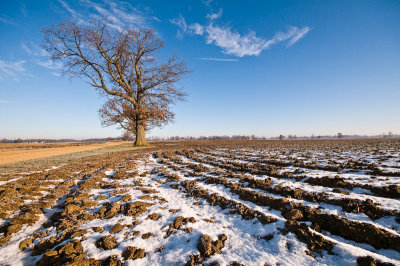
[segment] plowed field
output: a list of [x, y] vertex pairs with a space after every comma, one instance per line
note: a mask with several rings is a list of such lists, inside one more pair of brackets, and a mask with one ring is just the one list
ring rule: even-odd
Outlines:
[[400, 139], [371, 139], [367, 140], [260, 141], [179, 142], [144, 150], [122, 152], [84, 158], [46, 170], [27, 173], [13, 173], [0, 180], [0, 263], [14, 265], [146, 265], [366, 265], [400, 265]]

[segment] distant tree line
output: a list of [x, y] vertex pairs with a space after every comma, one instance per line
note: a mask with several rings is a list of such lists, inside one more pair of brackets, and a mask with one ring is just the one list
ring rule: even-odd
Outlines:
[[189, 140], [258, 140], [277, 139], [282, 140], [319, 139], [326, 139], [359, 138], [387, 138], [385, 137], [394, 138], [400, 138], [400, 134], [392, 134], [390, 135], [386, 134], [369, 136], [363, 135], [343, 135], [341, 132], [336, 135], [318, 135], [304, 136], [290, 135], [292, 134], [286, 135], [281, 135], [274, 137], [269, 138], [260, 136], [250, 135], [234, 135], [230, 136], [226, 135], [222, 136], [201, 136], [197, 137], [189, 136], [178, 136], [164, 137], [152, 136], [147, 139], [155, 141], [166, 141]]
[[[312, 134], [311, 136], [299, 136], [290, 134], [285, 136], [286, 135], [281, 135], [274, 137], [269, 138], [261, 136], [251, 135], [234, 135], [230, 136], [226, 135], [218, 136], [201, 136], [197, 137], [191, 136], [178, 136], [164, 137], [152, 136], [148, 137], [148, 140], [153, 141], [167, 141], [190, 140], [257, 140], [278, 139], [282, 140], [311, 139], [340, 139], [345, 138], [349, 139], [362, 138], [400, 138], [400, 134], [395, 134], [389, 131], [388, 133], [383, 133], [379, 135], [368, 136], [366, 135], [346, 135], [339, 133], [336, 135], [316, 135]], [[35, 139], [31, 138], [29, 139], [10, 139], [4, 138], [0, 140], [0, 143], [44, 143], [67, 142], [90, 142], [113, 141], [133, 141], [135, 138], [132, 133], [128, 131], [124, 131], [121, 137], [93, 138], [81, 140], [69, 139]]]
[[109, 137], [105, 138], [94, 138], [81, 140], [71, 139], [22, 139], [20, 138], [16, 139], [10, 139], [4, 138], [0, 140], [0, 143], [52, 143], [71, 142], [93, 142], [112, 141], [120, 141], [124, 138], [122, 137]]
[[201, 136], [197, 137], [189, 136], [180, 136], [162, 137], [152, 136], [148, 138], [149, 140], [158, 141], [166, 141], [187, 140], [265, 140], [268, 138], [264, 137], [258, 137], [254, 135], [233, 135], [231, 136], [225, 135], [223, 136]]

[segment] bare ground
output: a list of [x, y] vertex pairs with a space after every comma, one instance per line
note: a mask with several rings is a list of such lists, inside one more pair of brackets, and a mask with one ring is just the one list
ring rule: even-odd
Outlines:
[[388, 140], [288, 141], [231, 141], [171, 143], [142, 150], [129, 150], [106, 153], [72, 159], [58, 168], [42, 171], [7, 175], [0, 187], [0, 262], [14, 265], [104, 265], [169, 265], [173, 264], [200, 265], [396, 265], [400, 264], [400, 139]]

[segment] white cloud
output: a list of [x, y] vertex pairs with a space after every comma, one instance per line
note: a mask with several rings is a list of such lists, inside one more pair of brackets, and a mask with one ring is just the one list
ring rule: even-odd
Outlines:
[[153, 19], [158, 22], [162, 22], [162, 20], [155, 16], [152, 16]]
[[28, 42], [28, 44], [24, 43], [21, 44], [21, 46], [29, 55], [40, 56], [49, 56], [49, 54], [44, 49], [39, 47], [39, 46], [32, 43], [33, 42]]
[[7, 19], [1, 16], [0, 17], [0, 21], [7, 24], [13, 25], [17, 25], [17, 23], [16, 23], [10, 19]]
[[291, 28], [290, 26], [287, 32], [280, 32], [276, 33], [272, 39], [267, 41], [266, 44], [266, 48], [274, 44], [287, 41], [287, 45], [288, 47], [292, 45], [302, 38], [303, 37], [309, 32], [310, 28], [306, 26], [300, 29], [292, 26]]
[[177, 37], [181, 39], [184, 33], [194, 34], [202, 36], [205, 38], [207, 44], [214, 44], [222, 49], [223, 53], [233, 55], [240, 57], [247, 56], [257, 56], [264, 50], [268, 49], [273, 45], [280, 43], [286, 43], [286, 47], [290, 47], [306, 35], [311, 30], [308, 26], [301, 28], [290, 26], [286, 32], [278, 32], [270, 39], [258, 37], [255, 32], [251, 30], [246, 34], [243, 35], [233, 30], [227, 26], [220, 26], [215, 24], [215, 21], [222, 16], [222, 8], [216, 13], [208, 14], [209, 23], [206, 25], [202, 25], [198, 23], [187, 24], [185, 18], [181, 15], [177, 18], [170, 21], [178, 27]]
[[69, 14], [70, 12], [70, 15], [74, 18], [82, 17], [81, 16], [81, 14], [76, 11], [69, 6], [66, 2], [62, 0], [58, 0], [58, 1]]
[[28, 16], [28, 12], [26, 8], [26, 5], [23, 3], [21, 3], [20, 10], [24, 17], [27, 17]]
[[9, 104], [10, 103], [14, 103], [12, 101], [2, 100], [0, 98], [0, 103]]
[[206, 6], [210, 6], [210, 4], [214, 1], [212, 0], [206, 0], [203, 2]]
[[288, 42], [288, 46], [290, 46], [294, 44], [306, 35], [310, 30], [311, 29], [307, 26], [300, 29], [297, 29], [294, 34], [290, 39]]
[[28, 54], [32, 54], [32, 50], [24, 43], [22, 43], [21, 46]]
[[222, 49], [225, 54], [230, 54], [235, 55], [239, 57], [255, 55], [259, 55], [261, 51], [266, 48], [266, 41], [256, 36], [255, 32], [251, 31], [246, 35], [242, 36], [238, 33], [232, 31], [229, 27], [224, 27], [214, 26], [210, 24], [205, 29], [205, 36], [207, 44], [214, 44]]
[[217, 61], [232, 62], [239, 61], [239, 59], [223, 58], [194, 58], [192, 59], [199, 60], [215, 61]]
[[202, 26], [198, 23], [194, 23], [189, 25], [189, 29], [190, 29], [192, 33], [196, 34], [201, 35], [204, 33], [204, 27]]
[[[57, 0], [61, 5], [71, 16], [73, 20], [80, 24], [87, 24], [90, 19], [105, 19], [109, 21], [109, 25], [118, 30], [121, 31], [125, 25], [133, 27], [141, 26], [145, 25], [147, 19], [144, 13], [134, 7], [130, 4], [126, 2], [109, 0], [104, 0], [101, 2], [96, 2], [89, 0], [81, 0], [77, 2], [77, 6], [75, 9], [69, 5], [66, 1], [62, 0]], [[85, 16], [77, 10], [83, 8], [89, 13]]]
[[25, 60], [11, 61], [6, 61], [0, 60], [0, 80], [8, 79], [10, 78], [17, 81], [19, 80], [20, 75], [29, 75], [26, 70], [24, 66], [26, 62]]
[[180, 13], [179, 16], [179, 17], [175, 19], [169, 21], [177, 26], [178, 26], [177, 37], [180, 39], [182, 39], [183, 35], [187, 30], [187, 24], [184, 18]]
[[57, 70], [62, 69], [63, 66], [61, 62], [55, 62], [51, 60], [46, 60], [48, 61], [38, 61], [37, 64], [48, 69], [53, 70]]
[[202, 35], [204, 32], [204, 27], [197, 23], [194, 23], [188, 26], [192, 33], [199, 35]]
[[221, 7], [217, 13], [215, 13], [207, 14], [207, 18], [211, 20], [215, 20], [221, 17], [222, 15], [223, 10]]
[[[61, 70], [63, 66], [61, 62], [55, 62], [49, 59], [49, 53], [35, 44], [31, 42], [28, 42], [28, 44], [24, 43], [21, 44], [22, 49], [26, 51], [29, 55], [36, 56], [35, 60], [36, 64], [41, 66], [50, 70]], [[60, 74], [56, 72], [52, 72], [53, 75], [60, 76]]]
[[109, 0], [105, 0], [105, 1], [111, 8], [111, 10], [112, 14], [120, 18], [121, 19], [121, 23], [125, 23], [126, 22], [130, 24], [140, 25], [144, 23], [144, 17], [142, 16], [140, 11], [129, 4], [127, 3], [121, 3], [117, 4], [114, 2]]

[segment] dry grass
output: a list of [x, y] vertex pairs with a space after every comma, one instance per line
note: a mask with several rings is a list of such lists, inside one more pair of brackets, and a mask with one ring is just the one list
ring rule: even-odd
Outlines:
[[106, 142], [104, 143], [92, 143], [88, 144], [76, 143], [64, 143], [56, 145], [40, 144], [15, 144], [15, 147], [11, 144], [5, 144], [1, 145], [0, 156], [0, 165], [4, 165], [29, 160], [42, 158], [59, 155], [78, 152], [97, 149], [112, 146], [119, 145], [123, 142]]
[[[45, 157], [12, 163], [0, 165], [0, 179], [2, 179], [2, 176], [12, 173], [28, 172], [46, 169], [63, 164], [70, 162], [68, 161], [79, 159], [90, 156], [96, 156], [110, 153], [114, 152], [118, 152], [141, 149], [146, 147], [134, 147], [131, 142], [120, 142], [115, 145], [104, 145], [102, 148], [100, 145], [96, 145], [96, 148], [92, 149], [88, 149], [74, 152], [60, 154], [58, 155]], [[78, 147], [71, 147], [74, 148], [80, 148]]]
[[57, 148], [73, 146], [85, 146], [93, 144], [100, 144], [105, 142], [93, 142], [89, 143], [85, 142], [57, 142], [55, 143], [0, 143], [0, 152], [6, 151], [23, 150], [43, 149], [46, 148]]

